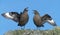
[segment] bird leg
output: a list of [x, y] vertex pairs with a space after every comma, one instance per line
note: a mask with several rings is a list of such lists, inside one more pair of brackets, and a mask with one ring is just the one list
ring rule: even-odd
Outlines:
[[24, 30], [25, 28], [25, 26], [23, 26], [22, 25], [21, 30]]

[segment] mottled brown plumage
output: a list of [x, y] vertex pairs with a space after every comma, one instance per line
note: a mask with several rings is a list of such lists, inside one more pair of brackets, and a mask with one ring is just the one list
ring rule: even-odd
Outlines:
[[36, 10], [34, 10], [34, 14], [35, 14], [33, 18], [34, 24], [38, 27], [43, 27], [45, 26], [41, 23], [44, 23], [43, 20], [42, 20], [40, 15], [39, 14]]
[[12, 20], [18, 23], [18, 26], [22, 26], [20, 27], [25, 26], [29, 19], [28, 12], [28, 8], [25, 8], [23, 12], [20, 12], [20, 14], [16, 12], [11, 12], [3, 13], [2, 16], [4, 16], [4, 17]]
[[18, 26], [25, 26], [25, 25], [28, 21], [29, 20], [28, 11], [26, 7], [23, 12], [20, 16], [20, 18]]
[[44, 27], [44, 25], [42, 25], [46, 22], [50, 22], [48, 23], [54, 26], [57, 26], [55, 22], [52, 20], [51, 16], [50, 16], [47, 14], [43, 15], [45, 16], [40, 16], [37, 10], [34, 10], [34, 14], [35, 14], [33, 18], [34, 24], [38, 27]]

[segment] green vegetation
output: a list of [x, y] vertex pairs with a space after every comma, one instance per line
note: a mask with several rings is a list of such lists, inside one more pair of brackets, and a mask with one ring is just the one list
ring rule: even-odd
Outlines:
[[9, 31], [4, 34], [7, 35], [60, 35], [60, 27], [55, 27], [54, 29], [50, 30], [19, 30]]

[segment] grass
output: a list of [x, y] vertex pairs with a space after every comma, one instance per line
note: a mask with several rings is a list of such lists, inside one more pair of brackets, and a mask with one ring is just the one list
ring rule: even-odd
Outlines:
[[4, 34], [7, 35], [60, 35], [60, 27], [56, 27], [51, 30], [19, 30], [9, 31]]

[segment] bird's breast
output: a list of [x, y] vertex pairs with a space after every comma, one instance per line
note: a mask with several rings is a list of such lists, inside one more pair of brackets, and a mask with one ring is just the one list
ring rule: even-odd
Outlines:
[[34, 20], [36, 24], [41, 24], [42, 22], [41, 18], [36, 16], [35, 15]]

